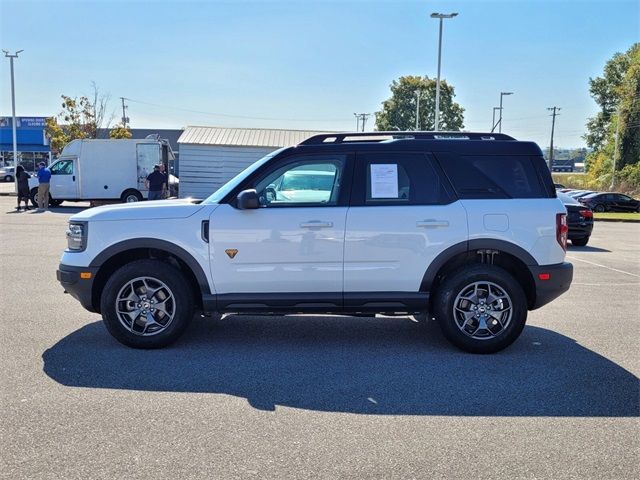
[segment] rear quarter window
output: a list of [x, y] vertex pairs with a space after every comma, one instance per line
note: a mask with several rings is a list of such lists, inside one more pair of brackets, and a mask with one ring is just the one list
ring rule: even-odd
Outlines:
[[478, 198], [545, 198], [555, 196], [555, 192], [550, 192], [545, 184], [543, 176], [545, 172], [540, 172], [535, 163], [537, 158], [527, 155], [472, 155], [460, 156], [449, 153], [441, 153], [436, 155], [443, 169], [460, 197], [469, 199]]

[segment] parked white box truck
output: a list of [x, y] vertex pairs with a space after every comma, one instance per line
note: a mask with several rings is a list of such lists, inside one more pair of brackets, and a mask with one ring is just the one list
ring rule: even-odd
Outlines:
[[[51, 205], [58, 205], [64, 201], [118, 200], [124, 202], [136, 202], [147, 198], [148, 192], [145, 183], [146, 176], [153, 171], [153, 166], [163, 162], [168, 173], [168, 162], [175, 160], [168, 141], [151, 136], [144, 139], [88, 139], [74, 140], [65, 146], [59, 158], [49, 166], [52, 174], [50, 184]], [[38, 178], [32, 177], [29, 182], [32, 201], [37, 203]]]

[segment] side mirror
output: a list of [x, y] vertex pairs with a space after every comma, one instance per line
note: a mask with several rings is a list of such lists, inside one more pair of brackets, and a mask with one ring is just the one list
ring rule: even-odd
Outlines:
[[255, 189], [247, 189], [249, 190], [244, 190], [239, 193], [236, 200], [237, 205], [236, 205], [238, 209], [255, 209], [259, 208], [259, 198], [257, 193]]

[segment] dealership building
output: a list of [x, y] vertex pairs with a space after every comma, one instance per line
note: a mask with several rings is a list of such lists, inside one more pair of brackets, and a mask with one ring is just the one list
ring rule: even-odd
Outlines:
[[[50, 146], [45, 134], [45, 127], [46, 117], [16, 117], [16, 131], [17, 143], [18, 163], [24, 166], [27, 171], [35, 171], [37, 163], [41, 161], [49, 162], [51, 154]], [[5, 166], [14, 165], [13, 150], [12, 117], [0, 117], [0, 166]]]

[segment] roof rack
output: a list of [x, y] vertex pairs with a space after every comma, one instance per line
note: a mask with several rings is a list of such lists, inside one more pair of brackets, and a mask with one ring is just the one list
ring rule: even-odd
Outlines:
[[331, 144], [361, 142], [379, 142], [393, 140], [456, 140], [489, 141], [512, 141], [516, 139], [506, 134], [498, 133], [452, 132], [440, 131], [436, 132], [428, 131], [375, 131], [373, 132], [351, 132], [331, 133], [315, 135], [298, 144], [301, 145], [315, 145], [331, 143]]

